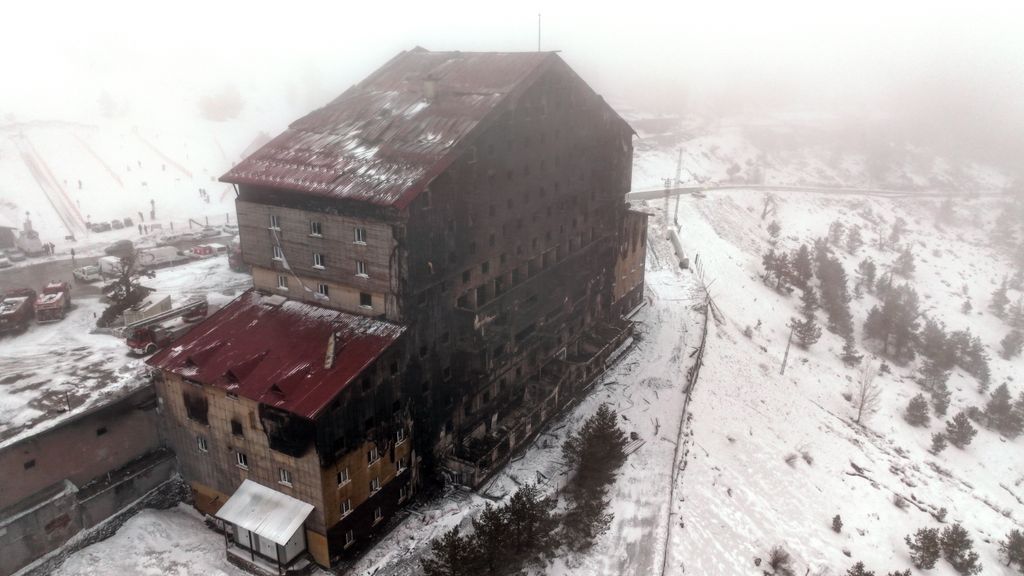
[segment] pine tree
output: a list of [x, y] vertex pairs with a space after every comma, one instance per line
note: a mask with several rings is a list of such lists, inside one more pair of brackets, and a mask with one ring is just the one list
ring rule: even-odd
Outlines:
[[950, 402], [951, 394], [945, 381], [943, 381], [934, 385], [931, 391], [932, 405], [937, 416], [945, 416], [947, 412]]
[[775, 219], [768, 225], [767, 229], [770, 237], [770, 243], [775, 244], [779, 237], [781, 230], [781, 226]]
[[956, 523], [945, 528], [941, 536], [941, 547], [943, 555], [959, 574], [968, 575], [978, 574], [982, 571], [979, 561], [979, 556], [973, 549], [973, 543], [967, 532], [960, 524]]
[[970, 314], [973, 310], [973, 305], [968, 297], [964, 301], [961, 307], [961, 312], [964, 314]]
[[943, 451], [947, 446], [947, 440], [945, 434], [940, 432], [932, 433], [932, 444], [930, 450], [933, 454], [937, 455]]
[[431, 541], [431, 556], [422, 558], [420, 562], [425, 576], [474, 576], [479, 573], [478, 555], [474, 544], [471, 538], [460, 535], [459, 528], [455, 527], [447, 532], [442, 536]]
[[930, 419], [928, 402], [923, 394], [917, 394], [909, 402], [904, 415], [905, 420], [913, 426], [927, 426]]
[[822, 330], [817, 324], [813, 314], [802, 320], [792, 318], [790, 324], [794, 331], [799, 346], [804, 349], [807, 349], [818, 341], [822, 334]]
[[906, 221], [898, 216], [894, 224], [889, 239], [891, 244], [896, 245], [901, 241], [903, 235], [906, 231]]
[[815, 312], [820, 306], [816, 293], [813, 287], [808, 286], [803, 289], [801, 296], [802, 308], [802, 312], [805, 318], [813, 317]]
[[846, 245], [847, 251], [851, 254], [856, 254], [863, 245], [864, 243], [862, 236], [860, 227], [855, 225], [850, 230], [847, 236]]
[[985, 414], [991, 426], [1006, 436], [1013, 437], [1021, 433], [1022, 427], [1021, 417], [1014, 406], [1007, 386], [1004, 382], [994, 390], [985, 409]]
[[914, 535], [913, 539], [909, 536], [905, 537], [905, 541], [910, 551], [910, 555], [913, 565], [920, 569], [928, 570], [933, 568], [938, 560], [942, 551], [938, 529], [934, 528], [921, 528]]
[[578, 432], [570, 435], [563, 445], [563, 456], [567, 464], [577, 469], [573, 482], [578, 488], [586, 490], [604, 486], [611, 481], [617, 468], [624, 462], [626, 456], [624, 450], [628, 440], [625, 433], [618, 427], [618, 414], [606, 404], [601, 404], [595, 414], [588, 418]]
[[918, 351], [927, 358], [932, 359], [939, 363], [942, 367], [950, 368], [955, 365], [955, 360], [950, 352], [950, 348], [949, 339], [944, 326], [941, 322], [928, 318], [921, 330], [918, 337]]
[[1009, 303], [1009, 299], [1007, 293], [1007, 280], [1005, 277], [1000, 285], [992, 294], [992, 298], [990, 302], [989, 308], [997, 317], [1004, 318], [1006, 315], [1006, 308]]
[[946, 435], [950, 443], [958, 448], [963, 449], [970, 444], [977, 432], [964, 410], [955, 415], [951, 421], [947, 421], [946, 428]]
[[842, 244], [845, 231], [845, 225], [841, 222], [837, 220], [830, 224], [827, 237], [829, 242], [834, 246], [839, 246]]
[[523, 558], [539, 551], [547, 551], [553, 548], [551, 537], [557, 523], [552, 513], [556, 503], [554, 499], [544, 498], [535, 485], [527, 484], [518, 489], [509, 500], [505, 507], [509, 529], [507, 544], [518, 558]]
[[897, 259], [894, 266], [894, 271], [902, 276], [908, 278], [912, 277], [916, 267], [913, 254], [908, 246], [900, 254]]
[[858, 351], [855, 340], [852, 334], [849, 334], [844, 337], [844, 345], [841, 357], [842, 361], [848, 366], [854, 366], [859, 364], [863, 357]]
[[875, 306], [869, 312], [864, 324], [864, 337], [881, 341], [883, 345], [882, 353], [896, 359], [912, 359], [914, 355], [912, 345], [917, 337], [917, 327], [919, 323], [919, 302], [917, 293], [907, 284], [886, 292], [882, 307]]
[[806, 287], [813, 276], [813, 264], [809, 247], [805, 243], [801, 245], [792, 258], [792, 268], [794, 276], [798, 281], [801, 287]]
[[472, 520], [474, 531], [474, 541], [477, 549], [479, 565], [483, 574], [499, 574], [512, 558], [509, 550], [506, 545], [506, 541], [512, 530], [509, 524], [506, 510], [502, 507], [496, 507], [488, 503], [478, 517]]
[[846, 576], [875, 576], [874, 572], [867, 569], [866, 568], [863, 562], [859, 561], [855, 564], [847, 571]]
[[836, 514], [832, 521], [832, 527], [833, 531], [837, 533], [841, 533], [843, 525], [843, 523], [840, 515]]
[[866, 258], [858, 264], [857, 271], [866, 287], [869, 292], [873, 292], [876, 279], [876, 275], [877, 269], [875, 264], [871, 258]]
[[1019, 297], [1013, 305], [1008, 311], [1007, 315], [1010, 326], [1019, 330], [1024, 330], [1024, 297]]
[[1024, 332], [1018, 329], [1014, 329], [1007, 334], [1000, 342], [1002, 348], [1001, 353], [1002, 357], [1008, 360], [1020, 354], [1024, 348]]
[[944, 366], [937, 360], [927, 356], [922, 362], [919, 372], [919, 381], [926, 390], [933, 391], [938, 385], [947, 383], [950, 374], [950, 370]]
[[1024, 533], [1017, 529], [1013, 529], [1008, 534], [1006, 539], [1000, 542], [1000, 553], [1006, 561], [1007, 565], [1017, 564], [1020, 572], [1024, 575]]

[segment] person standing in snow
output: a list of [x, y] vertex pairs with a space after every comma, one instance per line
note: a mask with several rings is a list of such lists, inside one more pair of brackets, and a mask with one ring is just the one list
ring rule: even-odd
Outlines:
[[70, 253], [72, 261], [72, 264], [74, 267], [75, 263], [75, 252], [74, 248], [70, 248]]

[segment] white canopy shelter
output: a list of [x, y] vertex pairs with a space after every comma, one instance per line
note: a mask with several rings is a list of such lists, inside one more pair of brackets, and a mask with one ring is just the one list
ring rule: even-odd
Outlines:
[[217, 512], [216, 517], [258, 535], [262, 539], [268, 540], [282, 546], [286, 546], [314, 509], [312, 505], [249, 480], [245, 480], [225, 504]]

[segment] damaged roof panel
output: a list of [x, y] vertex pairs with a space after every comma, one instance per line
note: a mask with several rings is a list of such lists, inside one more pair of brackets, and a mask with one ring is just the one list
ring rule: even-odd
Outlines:
[[431, 52], [419, 48], [402, 53], [328, 104], [291, 124], [288, 129], [230, 170], [220, 180], [236, 184], [268, 186], [329, 197], [359, 200], [378, 205], [403, 208], [459, 155], [453, 150], [510, 94], [520, 92], [558, 57], [552, 52], [495, 53]]
[[316, 417], [342, 390], [394, 343], [404, 330], [402, 326], [304, 303], [265, 296], [253, 290], [249, 290], [181, 337], [173, 345], [158, 352], [148, 360], [149, 364], [205, 385], [221, 387], [241, 396], [311, 419]]

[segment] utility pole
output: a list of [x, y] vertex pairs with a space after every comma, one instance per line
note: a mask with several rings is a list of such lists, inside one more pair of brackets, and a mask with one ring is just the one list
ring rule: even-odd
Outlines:
[[795, 329], [795, 324], [791, 326], [791, 331], [789, 335], [782, 365], [780, 371], [780, 375], [783, 375], [785, 370], [788, 359], [788, 355], [790, 350], [793, 336]]
[[[680, 147], [678, 151], [677, 167], [674, 185], [677, 189], [681, 187], [681, 179], [682, 161], [683, 149]], [[675, 225], [678, 227], [678, 213], [680, 198], [679, 190], [677, 190], [675, 210], [673, 220]]]
[[537, 52], [541, 51], [541, 15], [542, 14], [538, 13], [537, 37]]

